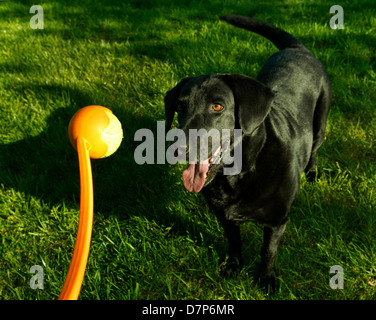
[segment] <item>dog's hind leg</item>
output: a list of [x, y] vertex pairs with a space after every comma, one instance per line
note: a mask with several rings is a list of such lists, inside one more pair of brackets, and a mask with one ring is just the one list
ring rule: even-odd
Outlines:
[[305, 169], [306, 176], [309, 181], [314, 181], [315, 179], [320, 177], [320, 173], [317, 169], [317, 152], [324, 140], [327, 121], [331, 100], [332, 95], [331, 90], [330, 84], [326, 84], [329, 89], [328, 91], [324, 91], [318, 100], [316, 106], [314, 113], [313, 126], [313, 141], [311, 155], [308, 163]]

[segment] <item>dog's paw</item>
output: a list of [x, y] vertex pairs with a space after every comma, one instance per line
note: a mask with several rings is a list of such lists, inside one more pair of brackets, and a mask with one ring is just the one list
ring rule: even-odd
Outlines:
[[239, 274], [242, 268], [242, 260], [237, 257], [229, 257], [227, 261], [224, 264], [224, 268], [221, 272], [221, 275], [226, 278], [230, 278], [235, 276]]
[[268, 275], [260, 276], [259, 280], [260, 286], [263, 290], [265, 296], [267, 296], [271, 295], [277, 291], [279, 287], [279, 281], [274, 271], [273, 273], [272, 273]]

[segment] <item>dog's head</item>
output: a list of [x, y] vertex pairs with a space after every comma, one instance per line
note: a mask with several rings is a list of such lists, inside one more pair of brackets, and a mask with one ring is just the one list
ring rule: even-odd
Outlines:
[[[274, 96], [270, 89], [255, 79], [243, 75], [231, 74], [214, 74], [185, 78], [165, 95], [165, 112], [168, 130], [173, 122], [175, 112], [178, 112], [179, 128], [183, 130], [188, 138], [191, 129], [210, 133], [213, 128], [220, 132], [224, 129], [234, 130], [242, 128], [243, 134], [250, 135], [259, 127], [269, 113]], [[205, 146], [198, 142], [194, 144], [196, 158], [189, 157], [189, 165], [183, 173], [183, 182], [187, 190], [198, 192], [206, 185], [210, 183], [223, 166], [222, 158], [225, 152], [231, 149], [233, 142], [233, 138], [224, 140], [221, 136], [209, 134], [211, 139]], [[192, 153], [192, 139], [182, 148], [187, 155]]]

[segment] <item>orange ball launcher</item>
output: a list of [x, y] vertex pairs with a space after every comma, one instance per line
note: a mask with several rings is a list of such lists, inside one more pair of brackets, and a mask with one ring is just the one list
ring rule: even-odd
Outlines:
[[92, 105], [83, 108], [76, 112], [69, 123], [68, 132], [69, 138], [71, 143], [78, 153], [80, 177], [80, 211], [77, 235], [73, 254], [71, 262], [65, 282], [58, 300], [76, 300], [79, 295], [83, 280], [87, 263], [89, 252], [91, 239], [93, 219], [93, 210], [94, 202], [92, 172], [90, 158], [95, 159], [107, 157], [115, 152], [120, 145], [123, 135], [121, 124], [118, 119], [114, 116], [111, 110], [101, 106]]

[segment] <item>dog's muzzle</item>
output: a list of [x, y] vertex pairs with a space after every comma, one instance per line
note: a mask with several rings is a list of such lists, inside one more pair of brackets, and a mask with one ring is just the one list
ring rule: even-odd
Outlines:
[[[186, 189], [191, 192], [199, 192], [203, 188], [205, 184], [209, 183], [212, 179], [220, 164], [224, 154], [229, 150], [230, 142], [229, 140], [223, 142], [207, 159], [203, 160], [189, 160], [189, 163], [187, 167], [183, 172], [183, 182]], [[183, 149], [180, 151], [183, 152]]]

